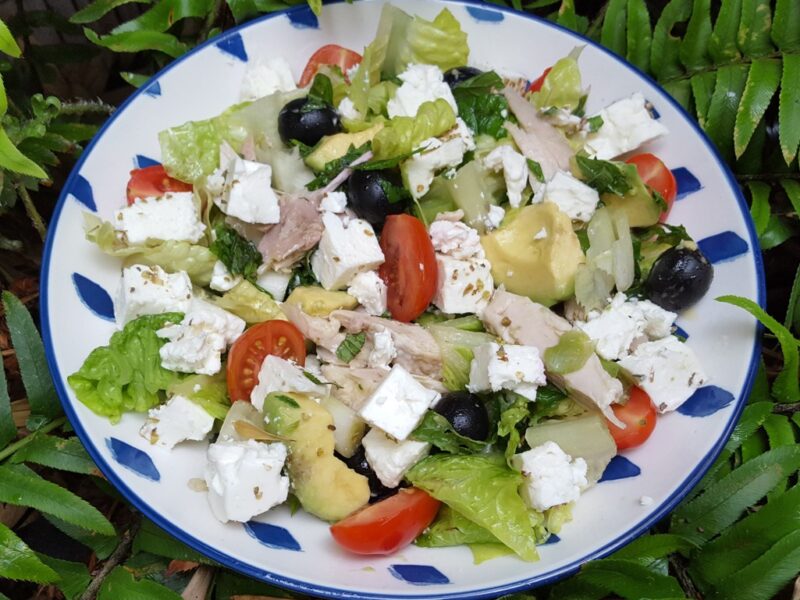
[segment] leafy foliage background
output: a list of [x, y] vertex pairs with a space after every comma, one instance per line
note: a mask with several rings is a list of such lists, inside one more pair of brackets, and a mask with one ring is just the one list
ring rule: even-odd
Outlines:
[[[167, 536], [127, 505], [96, 469], [63, 416], [47, 368], [35, 321], [41, 245], [59, 187], [84, 144], [125, 95], [173, 58], [224, 29], [259, 14], [285, 8], [304, 0], [96, 0], [92, 1], [20, 0], [0, 4], [0, 28], [0, 189], [0, 285], [3, 289], [0, 340], [4, 369], [0, 371], [0, 598], [258, 599], [294, 596], [229, 572]], [[765, 325], [763, 358], [756, 385], [735, 431], [716, 464], [676, 511], [645, 536], [608, 558], [586, 564], [577, 575], [551, 587], [509, 597], [517, 599], [688, 598], [759, 600], [775, 597], [800, 598], [794, 583], [800, 569], [799, 390], [800, 274], [800, 173], [796, 156], [800, 145], [800, 3], [796, 0], [611, 0], [604, 2], [569, 0], [510, 0], [509, 5], [555, 21], [601, 42], [655, 78], [698, 120], [733, 169], [748, 196], [765, 258], [770, 316], [743, 299], [726, 299], [750, 311]], [[531, 56], [532, 71], [543, 67]], [[310, 0], [313, 9], [320, 10], [320, 0]]]

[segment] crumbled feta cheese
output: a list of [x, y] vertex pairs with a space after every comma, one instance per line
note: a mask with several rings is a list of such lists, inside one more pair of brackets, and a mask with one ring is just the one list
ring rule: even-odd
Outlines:
[[640, 506], [650, 506], [653, 502], [653, 498], [645, 495], [640, 497], [639, 502]]
[[152, 444], [170, 448], [185, 440], [200, 441], [204, 440], [213, 427], [214, 419], [207, 411], [184, 396], [174, 395], [168, 402], [149, 410], [147, 420], [140, 430], [140, 434]]
[[315, 383], [305, 375], [303, 369], [293, 362], [284, 359], [273, 355], [267, 355], [261, 365], [258, 376], [258, 382], [251, 392], [250, 401], [255, 408], [262, 410], [265, 399], [271, 392], [298, 392], [324, 395], [327, 391], [326, 387]]
[[295, 81], [288, 63], [284, 57], [274, 57], [264, 61], [259, 60], [249, 63], [245, 72], [240, 92], [240, 100], [249, 101], [273, 94], [280, 91], [287, 92], [296, 89]]
[[347, 293], [357, 299], [359, 303], [365, 309], [368, 314], [375, 316], [382, 316], [387, 310], [387, 287], [383, 280], [379, 277], [376, 271], [366, 271], [355, 276], [347, 289]]
[[308, 354], [306, 358], [304, 366], [304, 370], [309, 373], [321, 380], [323, 376], [321, 370], [321, 362], [319, 358], [316, 354]]
[[489, 208], [488, 213], [484, 219], [484, 226], [490, 231], [499, 227], [505, 215], [505, 211], [502, 207], [495, 205], [490, 205]]
[[190, 307], [192, 300], [192, 282], [184, 271], [171, 274], [156, 265], [151, 266], [136, 264], [123, 269], [120, 287], [114, 303], [114, 308], [117, 325], [120, 329], [128, 322], [140, 316], [173, 312], [185, 313]]
[[148, 239], [196, 242], [204, 235], [205, 225], [201, 222], [192, 192], [168, 192], [160, 197], [137, 198], [134, 203], [117, 211], [114, 218], [114, 228], [122, 234], [129, 245], [144, 244]]
[[440, 394], [423, 386], [407, 371], [401, 365], [395, 365], [371, 395], [365, 400], [358, 413], [364, 420], [374, 427], [378, 427], [397, 440], [405, 440], [420, 422], [425, 412], [440, 399]]
[[456, 123], [455, 134], [459, 136], [463, 140], [466, 151], [471, 151], [476, 149], [476, 145], [473, 133], [465, 122], [460, 117], [456, 117]]
[[257, 285], [268, 292], [276, 301], [283, 301], [286, 295], [286, 291], [292, 276], [292, 272], [285, 272], [268, 269], [263, 265], [259, 268], [256, 280]]
[[347, 206], [347, 197], [344, 192], [336, 191], [328, 192], [323, 198], [320, 203], [320, 212], [327, 211], [335, 213], [343, 213]]
[[334, 290], [345, 288], [358, 273], [375, 269], [384, 262], [384, 256], [372, 227], [367, 221], [360, 219], [351, 219], [346, 227], [341, 219], [334, 214], [326, 212], [322, 217], [325, 229], [317, 250], [311, 258], [312, 271], [325, 289]]
[[549, 441], [530, 450], [513, 456], [511, 462], [513, 467], [522, 472], [526, 482], [521, 489], [521, 495], [528, 505], [535, 510], [544, 511], [552, 507], [578, 500], [581, 491], [587, 487], [587, 465], [583, 457], [574, 459], [563, 451], [555, 442]]
[[489, 342], [476, 347], [473, 352], [473, 357], [470, 367], [470, 378], [467, 390], [474, 392], [509, 390], [525, 397], [531, 401], [535, 401], [537, 386], [545, 385], [546, 381], [543, 362], [536, 347]]
[[504, 144], [493, 149], [483, 160], [485, 166], [496, 172], [502, 170], [506, 185], [509, 202], [512, 207], [517, 207], [521, 204], [522, 194], [528, 180], [529, 174], [526, 157], [517, 152], [509, 145]]
[[559, 170], [544, 187], [543, 200], [556, 204], [561, 211], [574, 220], [588, 222], [594, 213], [600, 199], [597, 191], [565, 172]]
[[223, 262], [218, 260], [213, 267], [212, 278], [210, 284], [210, 288], [214, 290], [224, 292], [228, 291], [240, 283], [243, 279], [241, 275], [232, 275]]
[[403, 82], [387, 105], [388, 116], [392, 118], [399, 116], [415, 117], [419, 108], [423, 103], [441, 98], [447, 101], [457, 114], [458, 109], [450, 87], [444, 81], [443, 73], [437, 66], [431, 65], [413, 64], [408, 67], [406, 71], [397, 76]]
[[601, 110], [599, 114], [603, 121], [602, 127], [598, 131], [588, 135], [586, 141], [586, 149], [592, 157], [604, 160], [609, 160], [627, 152], [633, 151], [646, 142], [666, 134], [669, 130], [662, 124], [653, 118], [647, 108], [645, 100], [642, 94], [637, 92], [628, 98], [620, 100]]
[[238, 157], [227, 167], [227, 177], [224, 191], [222, 196], [215, 198], [215, 203], [225, 213], [247, 223], [256, 224], [272, 224], [280, 222], [280, 209], [277, 196], [271, 186], [272, 170], [271, 165], [245, 160]]
[[428, 191], [435, 175], [440, 170], [459, 165], [462, 161], [466, 147], [462, 138], [456, 137], [438, 144], [428, 143], [425, 151], [414, 155], [405, 161], [403, 166], [407, 186], [412, 196], [417, 199], [425, 195]]
[[341, 117], [344, 119], [356, 121], [361, 119], [362, 117], [361, 113], [356, 109], [352, 100], [348, 97], [344, 97], [338, 105], [337, 109]]
[[208, 461], [205, 471], [205, 481], [207, 485], [209, 505], [215, 517], [222, 522], [234, 521], [245, 522], [256, 516], [285, 501], [289, 490], [289, 478], [281, 475], [287, 454], [286, 446], [281, 443], [265, 443], [252, 440], [243, 441], [221, 440], [209, 446], [207, 454]]
[[696, 390], [707, 382], [707, 378], [693, 350], [673, 336], [668, 336], [662, 339], [638, 345], [632, 354], [623, 358], [619, 364], [650, 397], [654, 404], [661, 413], [672, 411], [680, 407]]
[[490, 263], [485, 259], [460, 260], [443, 254], [436, 254], [438, 272], [437, 283], [437, 290], [432, 303], [445, 313], [452, 314], [474, 313], [480, 316], [490, 300], [494, 287]]
[[536, 240], [540, 240], [545, 239], [548, 237], [548, 233], [546, 227], [542, 227], [534, 236], [535, 241]]
[[383, 485], [390, 489], [398, 486], [406, 472], [427, 455], [431, 447], [429, 443], [412, 440], [396, 441], [378, 428], [372, 428], [362, 440], [367, 462]]
[[435, 251], [458, 259], [485, 258], [485, 254], [480, 242], [479, 234], [475, 229], [459, 221], [443, 220], [436, 219], [429, 227], [429, 233]]
[[204, 300], [195, 298], [180, 324], [171, 324], [157, 331], [158, 336], [169, 341], [160, 348], [161, 363], [163, 368], [179, 372], [213, 375], [221, 369], [221, 355], [244, 331], [245, 323], [242, 319]]
[[381, 368], [388, 369], [391, 362], [397, 355], [396, 349], [392, 335], [390, 331], [384, 328], [385, 330], [369, 334], [370, 340], [372, 344], [372, 349], [368, 357], [368, 367], [373, 368]]

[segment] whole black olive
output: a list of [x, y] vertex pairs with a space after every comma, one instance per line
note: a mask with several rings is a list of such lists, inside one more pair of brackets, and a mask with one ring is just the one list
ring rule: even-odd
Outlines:
[[455, 431], [461, 435], [476, 440], [484, 441], [488, 437], [490, 428], [488, 412], [480, 398], [468, 392], [452, 392], [444, 395], [434, 408], [435, 411], [445, 417], [450, 423]]
[[401, 213], [406, 209], [410, 195], [403, 189], [401, 178], [397, 172], [389, 170], [355, 170], [348, 180], [347, 194], [349, 207], [360, 217], [366, 220], [372, 225], [378, 227], [382, 226], [387, 216]]
[[482, 73], [482, 71], [474, 67], [464, 66], [456, 67], [449, 70], [444, 74], [444, 80], [448, 85], [451, 88]]
[[656, 304], [667, 310], [674, 311], [680, 311], [694, 304], [701, 299], [710, 287], [713, 277], [713, 268], [705, 256], [698, 250], [693, 250], [686, 248], [670, 248], [660, 255], [654, 264], [648, 276], [645, 287], [648, 298]]
[[278, 129], [281, 140], [288, 146], [293, 139], [309, 146], [315, 145], [323, 136], [335, 134], [343, 130], [339, 115], [332, 107], [326, 105], [320, 106], [307, 106], [309, 102], [308, 98], [301, 98], [290, 101], [282, 108], [278, 117]]
[[366, 459], [364, 447], [362, 445], [353, 456], [349, 458], [345, 458], [341, 455], [337, 455], [347, 466], [363, 476], [367, 477], [370, 490], [370, 503], [383, 499], [396, 493], [398, 488], [389, 488], [383, 485]]

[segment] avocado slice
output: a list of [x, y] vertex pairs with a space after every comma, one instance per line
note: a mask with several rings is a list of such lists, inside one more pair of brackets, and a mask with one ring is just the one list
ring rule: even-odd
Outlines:
[[601, 193], [601, 201], [610, 208], [619, 208], [625, 211], [630, 227], [646, 227], [658, 223], [663, 209], [642, 181], [633, 165], [625, 165], [625, 175], [632, 188], [623, 196], [610, 193]]
[[319, 142], [315, 148], [305, 159], [306, 164], [313, 170], [317, 172], [322, 171], [327, 163], [342, 157], [346, 154], [350, 147], [358, 148], [366, 143], [371, 141], [376, 134], [383, 128], [383, 123], [377, 123], [371, 127], [362, 131], [353, 133], [340, 133], [330, 136], [326, 136]]
[[334, 427], [331, 413], [308, 395], [296, 393], [271, 393], [264, 401], [265, 431], [287, 438], [289, 453], [286, 464], [294, 493], [306, 511], [326, 521], [338, 521], [367, 504], [370, 498], [370, 491], [367, 478], [348, 468], [344, 462], [334, 456]]
[[526, 206], [514, 214], [508, 214], [501, 227], [481, 237], [481, 242], [492, 268], [495, 285], [504, 285], [507, 291], [528, 297], [541, 304], [549, 306], [573, 296], [575, 276], [579, 265], [586, 261], [570, 218], [553, 203], [540, 203]]
[[285, 302], [296, 306], [309, 315], [319, 317], [326, 317], [335, 310], [343, 309], [350, 310], [355, 309], [358, 304], [357, 299], [342, 291], [333, 291], [314, 286], [300, 286], [293, 290]]

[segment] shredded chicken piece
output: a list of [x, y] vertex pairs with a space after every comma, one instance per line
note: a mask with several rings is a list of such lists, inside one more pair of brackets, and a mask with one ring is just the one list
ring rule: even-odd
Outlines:
[[281, 218], [280, 223], [273, 225], [266, 231], [258, 244], [258, 248], [267, 267], [277, 270], [289, 268], [319, 243], [324, 231], [324, 226], [316, 204], [308, 198], [286, 195], [280, 197], [280, 210]]
[[323, 349], [334, 353], [345, 338], [345, 334], [340, 332], [341, 324], [337, 319], [317, 317], [309, 315], [296, 306], [284, 302], [281, 307], [288, 320], [294, 324], [304, 336]]

